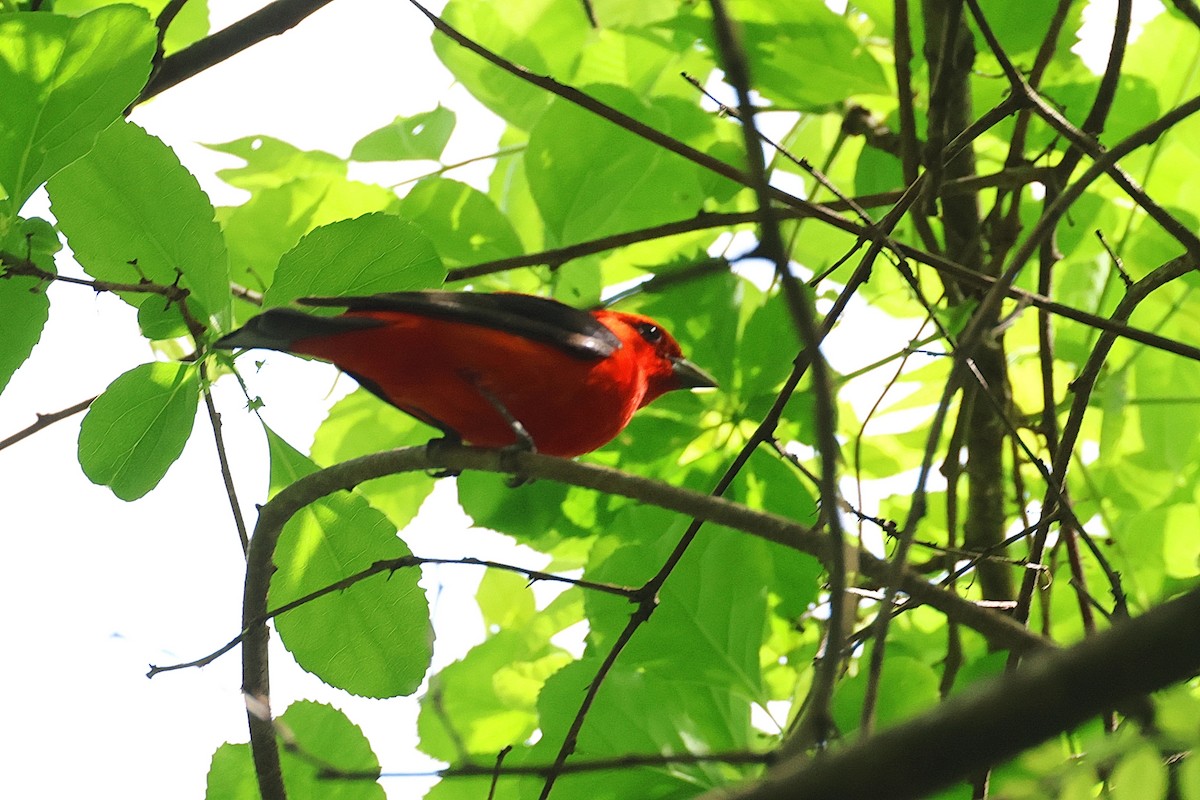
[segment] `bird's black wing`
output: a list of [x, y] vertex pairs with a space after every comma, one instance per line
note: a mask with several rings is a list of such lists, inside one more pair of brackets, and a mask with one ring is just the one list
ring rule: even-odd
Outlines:
[[547, 298], [513, 293], [481, 293], [438, 291], [417, 291], [376, 294], [369, 296], [327, 298], [311, 297], [298, 300], [303, 305], [330, 307], [343, 307], [350, 311], [396, 311], [472, 324], [516, 335], [555, 346], [577, 357], [596, 359], [607, 357], [622, 346], [620, 339], [589, 313]]

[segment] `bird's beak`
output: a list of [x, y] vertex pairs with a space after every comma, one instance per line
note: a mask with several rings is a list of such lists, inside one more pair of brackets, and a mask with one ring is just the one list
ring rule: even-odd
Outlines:
[[718, 383], [714, 378], [702, 369], [686, 359], [682, 358], [673, 358], [672, 363], [672, 372], [680, 389], [706, 388], [718, 388]]

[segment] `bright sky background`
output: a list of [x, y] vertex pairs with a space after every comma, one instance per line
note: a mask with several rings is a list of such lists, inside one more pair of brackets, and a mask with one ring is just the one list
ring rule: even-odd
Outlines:
[[[158, 487], [139, 502], [124, 503], [82, 475], [75, 456], [81, 414], [0, 452], [0, 487], [9, 524], [0, 572], [0, 602], [6, 610], [6, 656], [0, 661], [9, 754], [0, 776], [0, 797], [202, 797], [211, 754], [223, 741], [247, 741], [237, 649], [209, 667], [146, 678], [147, 665], [192, 660], [217, 648], [238, 632], [244, 564], [222, 484], [207, 416], [201, 411], [188, 448]], [[357, 138], [397, 117], [430, 110], [440, 102], [459, 111], [459, 126], [476, 134], [468, 141], [457, 134], [444, 158], [449, 162], [491, 152], [500, 129], [452, 80], [432, 54], [429, 24], [411, 5], [383, 0], [337, 0], [283, 36], [268, 40], [160, 96], [136, 111], [131, 119], [171, 144], [217, 205], [239, 204], [245, 198], [212, 175], [238, 161], [194, 145], [265, 133], [306, 148], [347, 155]], [[154, 357], [138, 333], [133, 310], [120, 301], [73, 285], [51, 285], [51, 319], [38, 346], [0, 398], [0, 438], [96, 393], [125, 371]], [[279, 647], [272, 657], [272, 700], [277, 714], [296, 698], [332, 702], [363, 728], [386, 770], [422, 770], [438, 766], [415, 753], [415, 700], [365, 701], [329, 688], [296, 667]], [[278, 355], [250, 382], [268, 404], [263, 414], [276, 431], [304, 450], [329, 404], [354, 387], [331, 368]], [[524, 556], [498, 534], [466, 530], [469, 523], [453, 505], [453, 486], [443, 481], [434, 510], [404, 532], [418, 555], [520, 560]], [[483, 633], [473, 594], [480, 572], [475, 568], [447, 567], [425, 574], [439, 635], [434, 667], [459, 657]], [[221, 381], [215, 393], [243, 509], [254, 524], [254, 505], [266, 499], [266, 443], [233, 381]], [[219, 29], [265, 3], [211, 0], [213, 29]], [[430, 780], [392, 779], [384, 782], [392, 797], [420, 796]], [[392, 169], [384, 182], [427, 172], [437, 165], [423, 162], [402, 177]], [[43, 193], [24, 210], [27, 216], [48, 214]], [[487, 166], [452, 175], [479, 184]], [[80, 274], [66, 259], [59, 259], [62, 272]]]

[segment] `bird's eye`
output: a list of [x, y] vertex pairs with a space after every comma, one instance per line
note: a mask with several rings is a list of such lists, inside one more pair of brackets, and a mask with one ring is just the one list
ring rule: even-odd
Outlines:
[[662, 339], [663, 331], [656, 325], [649, 323], [637, 323], [636, 328], [642, 337], [648, 342], [652, 344], [656, 343]]

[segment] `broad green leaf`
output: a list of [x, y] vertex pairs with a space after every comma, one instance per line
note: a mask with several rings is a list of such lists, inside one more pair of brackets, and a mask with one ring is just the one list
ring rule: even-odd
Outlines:
[[1145, 448], [1162, 464], [1168, 472], [1185, 470], [1195, 464], [1200, 445], [1200, 384], [1200, 364], [1156, 350], [1146, 350], [1138, 359], [1135, 369], [1136, 402], [1144, 402], [1139, 408], [1140, 429]]
[[347, 161], [330, 153], [318, 150], [308, 151], [302, 150], [287, 142], [268, 136], [251, 136], [219, 144], [208, 144], [207, 148], [243, 159], [246, 163], [240, 167], [218, 170], [217, 175], [229, 185], [252, 192], [264, 189], [278, 188], [298, 179], [320, 177], [345, 179], [348, 171]]
[[490, 633], [524, 624], [536, 615], [536, 603], [528, 579], [516, 573], [495, 569], [488, 569], [483, 575], [476, 597], [485, 625]]
[[[793, 357], [801, 351], [795, 323], [784, 297], [777, 294], [762, 298], [763, 302], [747, 321], [737, 347], [738, 368], [736, 373], [740, 386], [726, 386], [725, 391], [738, 391], [744, 398], [765, 393], [773, 396], [778, 388], [791, 373]], [[748, 301], [743, 306], [751, 306]]]
[[[598, 510], [596, 493], [550, 481], [537, 481], [514, 488], [508, 486], [504, 476], [478, 472], [467, 472], [457, 478], [458, 497], [463, 509], [474, 521], [476, 525], [505, 533], [542, 551], [549, 551], [561, 538], [590, 536], [594, 533], [589, 526], [603, 523], [610, 515], [606, 507], [614, 501], [610, 498], [600, 501], [603, 505]], [[581, 525], [563, 510], [569, 505], [579, 508], [589, 524]]]
[[980, 7], [988, 23], [1010, 57], [1017, 58], [1021, 55], [1036, 50], [1046, 36], [1049, 22], [1053, 17], [1058, 4], [1057, 0], [1032, 0], [1018, 4], [1011, 3], [1004, 0], [981, 0]]
[[399, 203], [399, 215], [418, 224], [434, 243], [440, 256], [449, 267], [471, 265], [517, 255], [522, 252], [521, 243], [508, 219], [502, 215], [488, 196], [464, 183], [434, 176], [418, 182]]
[[[194, 176], [184, 169], [174, 152], [159, 139], [130, 123], [113, 124], [98, 138], [92, 152], [59, 173], [49, 184], [52, 208], [79, 264], [95, 279], [135, 285], [144, 278], [160, 285], [178, 284], [190, 290], [189, 307], [200, 322], [220, 327], [227, 326], [230, 316], [229, 272], [225, 245], [211, 205]], [[162, 303], [162, 297], [127, 292], [121, 296], [135, 306], [147, 302]]]
[[382, 187], [349, 181], [335, 173], [296, 179], [278, 187], [267, 187], [256, 192], [246, 204], [224, 211], [222, 223], [230, 254], [231, 276], [234, 282], [260, 292], [269, 289], [281, 257], [295, 246], [305, 234], [319, 226], [376, 212], [394, 209], [397, 201], [393, 194]]
[[[421, 708], [418, 725], [422, 751], [436, 758], [453, 761], [469, 755], [490, 756], [506, 746], [526, 741], [537, 727], [536, 701], [545, 680], [571, 661], [570, 655], [549, 643], [548, 637], [531, 635], [521, 630], [505, 629], [473, 648], [462, 660], [448, 666], [432, 678]], [[465, 752], [456, 752], [459, 743]]]
[[248, 743], [240, 744], [224, 743], [213, 753], [206, 781], [206, 800], [261, 800], [251, 747]]
[[1122, 758], [1114, 769], [1110, 782], [1111, 791], [1110, 796], [1115, 800], [1153, 800], [1167, 796], [1168, 780], [1167, 766], [1160, 755], [1158, 749], [1147, 742]]
[[136, 367], [116, 379], [92, 404], [81, 425], [78, 454], [82, 470], [93, 483], [109, 486], [117, 497], [127, 501], [140, 498], [156, 486], [181, 453], [191, 432], [198, 404], [199, 382], [194, 365], [162, 362], [153, 362]]
[[[909, 657], [893, 655], [885, 660], [879, 686], [875, 717], [878, 727], [887, 727], [931, 708], [939, 702], [937, 674], [928, 665]], [[844, 735], [858, 729], [868, 676], [865, 669], [857, 675], [838, 684], [831, 709], [838, 728]]]
[[[430, 662], [433, 637], [425, 592], [418, 586], [419, 570], [405, 569], [390, 575], [378, 575], [281, 615], [274, 620], [281, 639], [300, 665], [331, 685], [357, 695], [381, 698], [412, 694], [418, 688]], [[286, 524], [275, 553], [276, 572], [271, 580], [270, 607], [276, 608], [369, 567], [375, 561], [412, 555], [395, 533], [395, 526], [354, 493], [336, 493], [304, 508]], [[268, 429], [272, 495], [318, 467]]]
[[[0, 393], [4, 390], [13, 374], [28, 357], [39, 340], [48, 317], [50, 304], [43, 282], [35, 277], [15, 277], [0, 278], [0, 341], [4, 342], [4, 347], [0, 349]], [[42, 219], [18, 220], [18, 227], [4, 240], [1, 249], [11, 254], [28, 258], [44, 271], [55, 274], [53, 254], [60, 249], [59, 241], [51, 225]]]
[[[190, 0], [178, 10], [168, 29], [163, 43], [164, 54], [168, 56], [204, 37], [209, 31], [208, 4], [207, 0]], [[72, 16], [78, 16], [99, 8], [112, 7], [110, 0], [54, 0], [53, 7], [54, 13]], [[140, 7], [147, 11], [151, 19], [157, 19], [169, 3], [169, 0], [122, 0], [123, 4]]]
[[[1122, 84], [1130, 78], [1142, 86], [1152, 86], [1159, 97], [1163, 98], [1163, 106], [1170, 106], [1195, 93], [1195, 76], [1191, 69], [1180, 71], [1162, 70], [1163, 63], [1193, 64], [1196, 55], [1193, 23], [1175, 14], [1165, 13], [1156, 16], [1147, 23], [1139, 36], [1128, 44], [1123, 64]], [[1122, 124], [1119, 113], [1109, 113], [1109, 124]]]
[[573, 81], [576, 85], [593, 84], [610, 84], [624, 86], [640, 97], [672, 95], [693, 100], [696, 91], [680, 74], [703, 75], [709, 70], [706, 54], [691, 45], [687, 38], [664, 29], [637, 28], [623, 31], [603, 25], [582, 52], [582, 58]]
[[[1161, 112], [1157, 80], [1133, 75], [1124, 75], [1118, 84], [1114, 105], [1120, 112], [1108, 116], [1103, 138], [1104, 142], [1114, 144], [1155, 119]], [[1064, 110], [1068, 118], [1078, 126], [1083, 123], [1091, 106], [1097, 88], [1094, 80], [1084, 80], [1045, 87], [1045, 94]], [[1048, 139], [1055, 134], [1048, 129], [1044, 136]]]
[[[840, 104], [851, 96], [861, 94], [885, 94], [890, 91], [886, 74], [845, 18], [819, 3], [788, 3], [754, 2], [740, 4], [736, 14], [754, 88], [768, 99], [782, 107], [816, 112]], [[676, 24], [703, 40], [711, 53], [717, 52], [711, 19], [697, 17]]]
[[[289, 740], [296, 742], [296, 750], [280, 747], [280, 764], [287, 796], [294, 800], [382, 800], [387, 795], [379, 782], [364, 780], [330, 780], [319, 776], [320, 767], [313, 759], [332, 768], [356, 774], [377, 772], [380, 767], [378, 760], [360, 727], [349, 720], [342, 711], [330, 705], [309, 701], [301, 701], [292, 704], [277, 720], [280, 729], [287, 731]], [[206, 799], [211, 800], [256, 800], [260, 798], [250, 745], [226, 743], [214, 753], [207, 778]]]
[[128, 6], [111, 5], [76, 19], [51, 14], [14, 13], [0, 14], [0, 120], [0, 197], [7, 196], [7, 216], [15, 214], [35, 189], [61, 169], [87, 153], [99, 133], [120, 117], [123, 110], [133, 101], [147, 80], [155, 47], [155, 30], [145, 12]]
[[1163, 555], [1166, 574], [1171, 577], [1183, 579], [1192, 578], [1200, 573], [1200, 509], [1194, 504], [1181, 504], [1170, 507], [1164, 527]]
[[673, 0], [595, 0], [592, 4], [597, 19], [602, 29], [615, 28], [626, 26], [641, 26], [673, 17], [679, 10], [679, 4]]
[[[748, 707], [718, 684], [708, 683], [675, 654], [663, 659], [658, 659], [674, 667], [674, 674], [640, 668], [623, 658], [609, 674], [598, 692], [579, 737], [575, 755], [582, 759], [638, 754], [656, 755], [749, 750], [754, 737], [749, 721]], [[751, 775], [757, 770], [712, 763], [656, 768], [632, 768], [607, 774], [563, 775], [555, 785], [554, 796], [572, 800], [579, 798], [629, 798], [633, 797], [686, 798]], [[565, 667], [549, 679], [538, 701], [543, 738], [531, 749], [531, 760], [541, 764], [552, 761], [579, 707], [583, 691], [599, 668], [599, 658], [589, 658]]]
[[393, 122], [365, 136], [354, 145], [351, 154], [353, 161], [439, 160], [454, 129], [456, 116], [453, 111], [440, 105], [433, 110], [408, 117], [398, 116]]
[[303, 296], [343, 296], [435, 288], [442, 284], [446, 273], [432, 243], [418, 225], [381, 212], [325, 225], [309, 233], [281, 259], [274, 281], [264, 296], [264, 306], [283, 305]]
[[523, 150], [527, 142], [527, 133], [514, 127], [510, 127], [502, 134], [499, 146], [503, 148], [522, 148], [522, 157], [511, 155], [498, 159], [496, 167], [489, 178], [488, 193], [501, 213], [509, 220], [527, 252], [534, 252], [545, 249], [546, 234], [542, 219], [530, 189]]
[[848, 96], [862, 94], [879, 94], [888, 92], [887, 79], [882, 67], [860, 43], [842, 19], [818, 4], [807, 4], [804, 8], [813, 10], [813, 16], [799, 23], [759, 28], [748, 26], [746, 32], [752, 71], [761, 94], [784, 105], [793, 105], [802, 109], [817, 109], [838, 103]]
[[[750, 705], [764, 701], [759, 652], [766, 625], [767, 594], [771, 575], [770, 556], [778, 552], [764, 543], [726, 529], [705, 527], [662, 587], [659, 606], [626, 647], [624, 656], [665, 680], [681, 680], [721, 692], [731, 714], [748, 716]], [[651, 507], [629, 506], [607, 530], [623, 542], [606, 559], [600, 560], [594, 550], [585, 578], [625, 586], [639, 586], [659, 569], [689, 521], [675, 514]], [[629, 603], [622, 598], [592, 593], [585, 597], [591, 628], [589, 644], [603, 651], [629, 618]], [[726, 567], [735, 560], [740, 565], [735, 574]], [[672, 654], [665, 662], [661, 654]]]
[[[316, 433], [311, 452], [312, 459], [325, 467], [356, 457], [389, 449], [423, 444], [440, 436], [439, 432], [383, 402], [365, 390], [359, 389], [335, 404]], [[434, 479], [425, 473], [409, 473], [380, 478], [360, 485], [357, 490], [376, 509], [383, 512], [397, 528], [403, 528], [416, 516], [422, 503], [433, 489]]]
[[[490, 0], [450, 0], [443, 9], [442, 18], [467, 37], [536, 74], [553, 76], [561, 81], [570, 81], [591, 30], [581, 4], [572, 0], [531, 0], [501, 7]], [[504, 72], [440, 33], [433, 33], [433, 48], [438, 57], [462, 84], [485, 106], [513, 125], [528, 131], [547, 104], [548, 96], [544, 90]]]
[[[564, 100], [555, 100], [531, 130], [525, 161], [530, 188], [545, 221], [549, 242], [556, 245], [569, 244], [692, 216], [701, 209], [704, 198], [697, 166]], [[673, 105], [659, 99], [646, 106], [626, 89], [612, 86], [590, 86], [588, 93], [661, 131], [672, 134], [680, 123]]]

